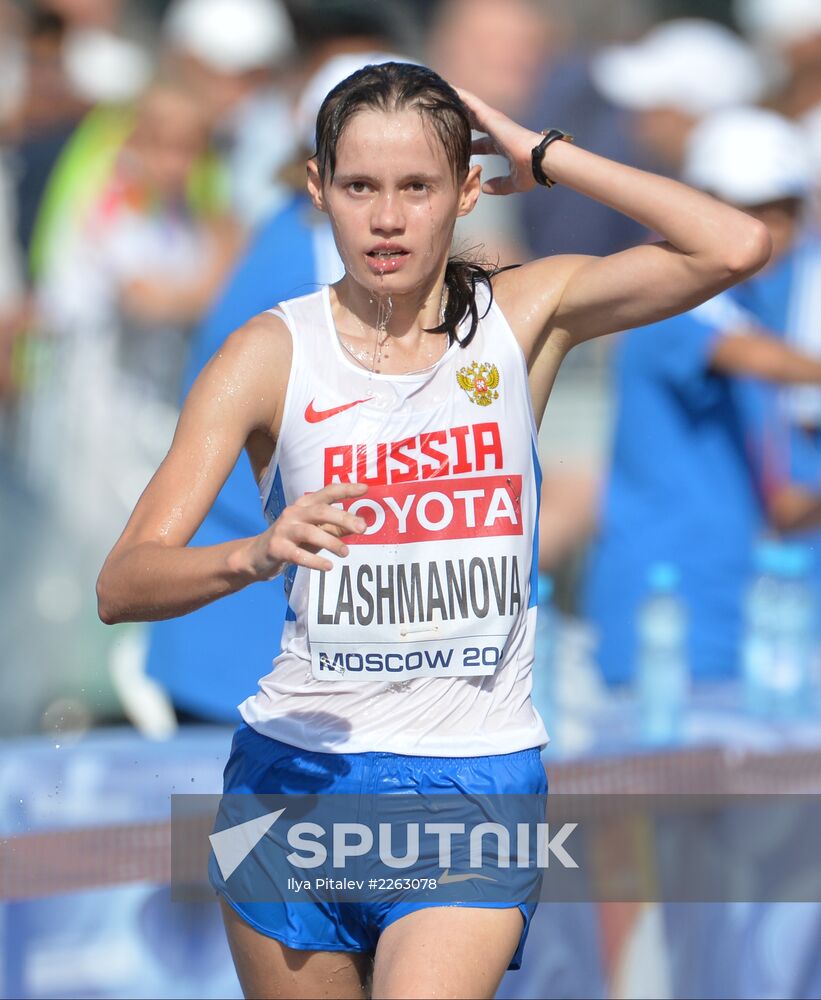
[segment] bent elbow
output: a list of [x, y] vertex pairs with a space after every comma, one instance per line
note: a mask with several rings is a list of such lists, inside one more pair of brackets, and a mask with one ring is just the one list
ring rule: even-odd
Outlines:
[[120, 619], [111, 611], [105, 606], [98, 601], [98, 616], [102, 623], [106, 625], [114, 625], [120, 623]]
[[744, 235], [727, 254], [725, 260], [725, 265], [729, 273], [735, 282], [744, 280], [758, 271], [769, 261], [772, 251], [772, 238], [766, 225], [758, 220], [750, 218], [745, 227]]
[[98, 616], [103, 623], [107, 625], [118, 624], [121, 620], [117, 614], [113, 603], [111, 599], [110, 589], [105, 578], [105, 566], [98, 576], [96, 584], [97, 608]]

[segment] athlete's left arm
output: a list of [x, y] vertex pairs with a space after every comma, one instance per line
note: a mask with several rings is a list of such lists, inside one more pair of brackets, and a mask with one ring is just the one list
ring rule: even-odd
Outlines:
[[[561, 255], [536, 261], [499, 275], [493, 284], [499, 301], [523, 348], [533, 375], [541, 349], [553, 339], [552, 351], [564, 352], [579, 342], [616, 331], [648, 324], [690, 308], [757, 271], [769, 259], [771, 244], [768, 228], [748, 215], [673, 180], [617, 163], [561, 140], [549, 144], [541, 165], [548, 177], [633, 218], [663, 238], [663, 242], [638, 246], [609, 256]], [[499, 195], [529, 190], [537, 185], [532, 174], [531, 151], [543, 137], [523, 127], [464, 91], [459, 91], [475, 118], [475, 126], [488, 134], [474, 143], [474, 153], [495, 152], [507, 156], [511, 174], [484, 182], [483, 192]]]

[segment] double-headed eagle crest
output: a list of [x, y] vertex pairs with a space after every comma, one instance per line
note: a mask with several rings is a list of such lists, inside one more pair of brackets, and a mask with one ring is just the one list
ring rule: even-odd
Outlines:
[[457, 371], [456, 378], [460, 387], [465, 391], [472, 402], [480, 406], [487, 406], [500, 396], [497, 390], [500, 380], [499, 372], [495, 364], [474, 361], [469, 366], [465, 366]]

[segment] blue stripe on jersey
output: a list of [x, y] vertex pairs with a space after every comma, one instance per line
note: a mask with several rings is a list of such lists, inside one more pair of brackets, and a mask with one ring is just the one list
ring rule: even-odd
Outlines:
[[283, 485], [280, 468], [277, 466], [271, 486], [263, 508], [266, 517], [271, 524], [281, 515], [287, 505], [285, 498]]
[[[286, 502], [280, 468], [277, 466], [270, 489], [263, 508], [266, 519], [272, 524], [282, 513], [287, 505]], [[296, 573], [297, 567], [291, 564], [283, 575], [283, 582], [286, 599], [290, 596]], [[285, 621], [297, 621], [297, 615], [288, 603], [286, 610]]]
[[528, 607], [536, 606], [538, 599], [539, 549], [539, 521], [542, 475], [541, 467], [537, 449], [534, 440], [531, 444], [536, 493], [535, 518], [533, 528], [533, 540], [530, 582], [530, 595]]

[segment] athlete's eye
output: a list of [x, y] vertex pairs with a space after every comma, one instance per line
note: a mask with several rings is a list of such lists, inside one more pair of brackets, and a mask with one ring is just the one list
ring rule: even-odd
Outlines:
[[413, 193], [423, 193], [429, 190], [429, 186], [426, 182], [420, 181], [412, 181], [408, 186]]
[[369, 189], [366, 181], [356, 180], [348, 183], [348, 190], [354, 194], [360, 194], [364, 193]]

